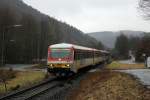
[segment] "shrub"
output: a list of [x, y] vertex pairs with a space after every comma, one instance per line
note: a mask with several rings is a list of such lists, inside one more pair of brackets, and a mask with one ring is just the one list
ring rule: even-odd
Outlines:
[[19, 83], [18, 85], [15, 86], [10, 88], [10, 90], [14, 91], [15, 90], [19, 89], [20, 87]]
[[8, 70], [0, 70], [1, 75], [0, 73], [0, 79], [4, 81], [6, 81], [10, 79], [15, 78], [16, 72], [17, 71], [15, 71], [11, 68]]

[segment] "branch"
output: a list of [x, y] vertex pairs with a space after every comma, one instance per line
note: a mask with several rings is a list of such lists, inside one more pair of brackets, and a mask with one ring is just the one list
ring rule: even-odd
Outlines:
[[140, 12], [145, 20], [150, 20], [150, 0], [140, 0], [139, 3], [139, 7], [137, 8], [141, 11]]

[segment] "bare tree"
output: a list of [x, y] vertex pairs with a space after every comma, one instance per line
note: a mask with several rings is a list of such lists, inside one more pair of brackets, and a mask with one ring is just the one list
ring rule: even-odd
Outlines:
[[149, 20], [150, 20], [150, 0], [140, 0], [139, 3], [139, 10], [144, 18], [144, 19]]

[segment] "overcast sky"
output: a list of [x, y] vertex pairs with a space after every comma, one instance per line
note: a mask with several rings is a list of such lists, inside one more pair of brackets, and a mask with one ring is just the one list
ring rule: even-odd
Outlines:
[[150, 31], [150, 22], [148, 21], [144, 21], [140, 15], [140, 14], [137, 9], [139, 0], [22, 0], [29, 5], [50, 16], [74, 26], [82, 31], [86, 33], [90, 32], [103, 31], [109, 31], [128, 30], [149, 31]]

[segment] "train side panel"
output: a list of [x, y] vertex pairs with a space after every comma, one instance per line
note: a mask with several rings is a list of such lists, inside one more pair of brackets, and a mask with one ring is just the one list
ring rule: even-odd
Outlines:
[[93, 65], [94, 64], [93, 59], [94, 58], [86, 58], [88, 59], [76, 60], [74, 61], [73, 65], [76, 69], [77, 70], [81, 69], [82, 68], [86, 67], [90, 65]]
[[103, 58], [101, 57], [95, 57], [94, 60], [94, 65], [99, 64], [101, 62], [103, 62]]

